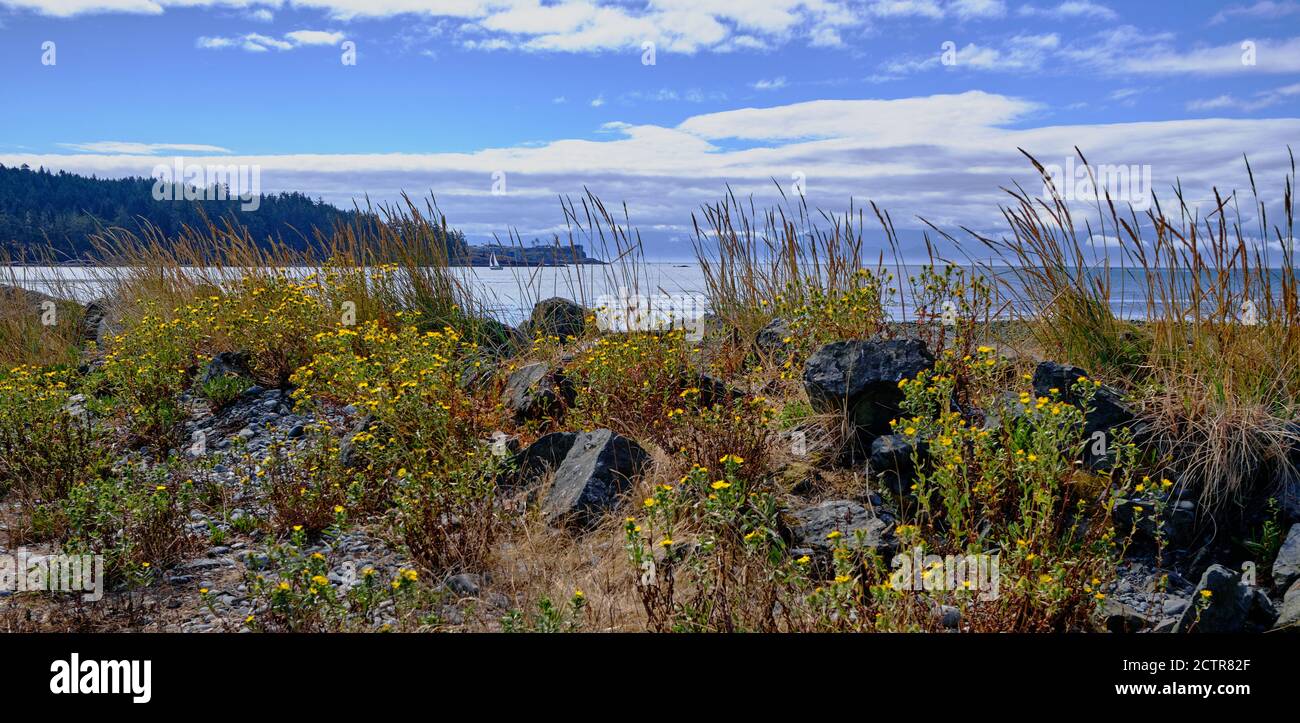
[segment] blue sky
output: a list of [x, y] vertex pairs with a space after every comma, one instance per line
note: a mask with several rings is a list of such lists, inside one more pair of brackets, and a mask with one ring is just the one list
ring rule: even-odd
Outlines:
[[[804, 190], [812, 204], [833, 210], [875, 199], [891, 210], [903, 228], [921, 228], [917, 217], [996, 231], [999, 186], [1030, 177], [1017, 145], [1059, 165], [1077, 144], [1091, 161], [1149, 167], [1158, 190], [1180, 178], [1196, 197], [1209, 199], [1211, 186], [1244, 187], [1243, 152], [1267, 185], [1280, 186], [1288, 143], [1300, 142], [1300, 1], [1268, 0], [1238, 3], [969, 0], [625, 0], [313, 0], [282, 2], [170, 0], [0, 0], [0, 94], [0, 163], [41, 165], [103, 175], [142, 175], [171, 158], [257, 165], [264, 191], [300, 190], [343, 205], [364, 194], [380, 200], [432, 191], [452, 223], [479, 239], [510, 230], [545, 237], [563, 224], [556, 197], [590, 188], [608, 201], [624, 201], [658, 257], [689, 255], [690, 212], [731, 188], [767, 201], [778, 184]], [[505, 174], [505, 193], [493, 193], [493, 174]], [[342, 62], [355, 46], [355, 65]]]

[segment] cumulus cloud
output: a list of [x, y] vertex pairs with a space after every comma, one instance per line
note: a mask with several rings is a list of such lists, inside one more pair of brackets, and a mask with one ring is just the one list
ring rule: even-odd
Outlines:
[[307, 30], [296, 30], [284, 34], [282, 38], [271, 37], [260, 33], [248, 33], [241, 36], [229, 37], [214, 37], [204, 36], [197, 39], [196, 47], [203, 49], [221, 49], [239, 47], [248, 52], [266, 52], [270, 50], [284, 51], [306, 46], [337, 45], [346, 37], [343, 33], [335, 31]]
[[1271, 0], [1262, 0], [1249, 5], [1236, 5], [1225, 8], [1214, 15], [1209, 22], [1212, 26], [1234, 18], [1275, 19], [1300, 14], [1300, 3], [1293, 0], [1282, 2]]
[[79, 143], [62, 143], [61, 146], [69, 149], [88, 153], [103, 154], [148, 155], [162, 152], [177, 153], [232, 153], [229, 149], [218, 146], [202, 144], [141, 143], [135, 142], [112, 141], [98, 141]]
[[345, 38], [344, 34], [340, 32], [312, 30], [299, 30], [286, 33], [284, 37], [290, 42], [298, 46], [315, 45], [337, 45]]
[[1120, 65], [1118, 72], [1153, 74], [1183, 74], [1216, 75], [1247, 73], [1300, 73], [1300, 36], [1284, 39], [1246, 39], [1217, 46], [1196, 48], [1182, 51], [1167, 47], [1154, 47], [1144, 52], [1127, 56]]
[[1050, 7], [1038, 7], [1030, 5], [1022, 6], [1018, 11], [1021, 16], [1042, 16], [1057, 19], [1086, 19], [1113, 20], [1118, 17], [1114, 10], [1106, 6], [1086, 0], [1067, 0], [1058, 5]]
[[[794, 173], [803, 174], [810, 204], [840, 211], [851, 201], [875, 200], [891, 212], [900, 229], [920, 229], [919, 215], [948, 227], [1001, 228], [997, 206], [1007, 198], [999, 189], [1014, 181], [1036, 189], [1034, 174], [1016, 148], [1024, 148], [1046, 164], [1063, 164], [1077, 144], [1093, 163], [1151, 166], [1154, 189], [1163, 191], [1180, 178], [1188, 200], [1212, 199], [1211, 188], [1245, 187], [1242, 153], [1248, 154], [1262, 188], [1276, 186], [1288, 167], [1286, 145], [1300, 135], [1300, 119], [1212, 119], [1025, 127], [1040, 107], [1016, 97], [973, 91], [959, 94], [893, 99], [825, 100], [697, 114], [675, 125], [608, 123], [597, 140], [573, 139], [456, 153], [220, 155], [218, 163], [258, 165], [266, 191], [297, 190], [347, 206], [354, 199], [395, 200], [401, 190], [433, 192], [450, 221], [478, 240], [514, 227], [523, 235], [546, 237], [563, 223], [554, 199], [592, 189], [610, 202], [626, 201], [634, 223], [665, 238], [689, 236], [691, 211], [731, 189], [741, 198], [752, 194], [758, 203], [778, 200], [772, 182], [787, 183]], [[105, 176], [146, 175], [157, 162], [156, 143], [114, 153], [0, 154], [3, 165], [26, 164]], [[508, 194], [493, 195], [491, 182], [496, 171], [508, 175]], [[186, 159], [202, 163], [203, 150]]]
[[944, 65], [942, 48], [936, 48], [932, 54], [894, 59], [880, 65], [880, 78], [891, 79], [917, 72], [940, 69], [1058, 73], [1083, 67], [1107, 75], [1225, 75], [1247, 73], [1283, 74], [1300, 72], [1300, 37], [1246, 39], [1220, 45], [1178, 48], [1171, 33], [1143, 31], [1129, 24], [1078, 37], [1067, 44], [1056, 33], [1022, 34], [981, 44], [970, 42], [956, 51], [956, 64]]
[[[796, 40], [823, 47], [841, 45], [840, 30], [864, 25], [865, 19], [854, 0], [649, 0], [634, 4], [617, 0], [564, 0], [544, 3], [540, 0], [292, 0], [293, 7], [321, 11], [333, 19], [343, 21], [411, 16], [453, 21], [484, 36], [470, 39], [464, 46], [477, 49], [549, 52], [589, 52], [638, 48], [648, 40], [662, 49], [685, 53], [766, 48]], [[26, 9], [57, 17], [105, 13], [160, 14], [173, 7], [236, 7], [268, 16], [281, 2], [250, 0], [0, 0], [0, 6]], [[274, 49], [276, 44], [245, 40], [240, 44], [248, 50]], [[913, 2], [934, 6], [933, 0], [888, 0], [887, 5], [901, 7]], [[986, 3], [981, 0], [962, 0], [959, 4], [975, 8]]]
[[1269, 107], [1296, 97], [1300, 97], [1300, 82], [1286, 86], [1260, 91], [1249, 97], [1239, 98], [1230, 94], [1224, 94], [1208, 98], [1191, 100], [1187, 105], [1188, 110], [1199, 111], [1230, 109], [1249, 112]]
[[757, 90], [774, 90], [784, 88], [787, 84], [786, 78], [783, 76], [770, 79], [761, 79], [750, 84], [751, 87]]
[[977, 18], [995, 18], [1004, 16], [1006, 12], [1006, 4], [1001, 0], [957, 0], [949, 6], [953, 14], [960, 19]]
[[882, 66], [885, 76], [895, 76], [942, 67], [961, 69], [1008, 72], [1015, 71], [1035, 71], [1041, 69], [1048, 59], [1060, 46], [1059, 36], [1053, 32], [1039, 35], [1025, 34], [1014, 36], [997, 47], [972, 43], [956, 49], [951, 64], [945, 65], [943, 49], [939, 48], [933, 54], [923, 57], [915, 57], [888, 62]]

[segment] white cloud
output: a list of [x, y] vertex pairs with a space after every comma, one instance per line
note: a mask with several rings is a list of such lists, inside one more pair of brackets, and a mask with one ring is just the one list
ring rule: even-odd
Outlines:
[[1230, 95], [1224, 94], [1212, 98], [1193, 100], [1186, 105], [1189, 110], [1209, 110], [1225, 108], [1236, 107], [1240, 105], [1241, 101]]
[[1233, 109], [1246, 112], [1263, 109], [1300, 96], [1300, 82], [1282, 87], [1260, 91], [1248, 98], [1241, 98], [1228, 94], [1221, 95], [1210, 98], [1192, 100], [1187, 105], [1187, 109], [1195, 111], [1201, 111], [1225, 109]]
[[1239, 5], [1231, 6], [1220, 11], [1209, 20], [1212, 25], [1219, 24], [1236, 17], [1260, 19], [1275, 19], [1300, 13], [1300, 3], [1293, 0], [1282, 2], [1271, 0], [1261, 0], [1250, 5]]
[[333, 31], [307, 30], [297, 30], [284, 34], [283, 39], [271, 37], [260, 33], [250, 33], [234, 37], [199, 37], [196, 42], [196, 47], [203, 49], [223, 49], [237, 46], [249, 52], [265, 52], [269, 50], [277, 50], [282, 51], [307, 46], [338, 45], [345, 37], [344, 33]]
[[605, 105], [606, 101], [602, 93], [595, 98], [590, 101], [590, 107], [600, 107]]
[[[1138, 54], [1130, 54], [1118, 63], [1114, 71], [1124, 73], [1219, 75], [1241, 73], [1300, 73], [1300, 36], [1281, 40], [1262, 39], [1237, 41], [1223, 45], [1182, 51], [1167, 47], [1155, 47]], [[1254, 43], [1254, 62], [1250, 64], [1247, 50], [1242, 45], [1247, 42]]]
[[232, 153], [229, 149], [218, 146], [201, 144], [177, 144], [157, 143], [151, 144], [134, 142], [112, 141], [98, 141], [81, 143], [64, 143], [59, 145], [66, 148], [87, 153], [102, 154], [144, 155], [160, 153], [165, 151], [172, 153]]
[[[293, 7], [320, 10], [338, 21], [411, 15], [453, 21], [482, 37], [466, 39], [463, 46], [476, 49], [551, 52], [584, 52], [639, 49], [644, 41], [654, 42], [659, 49], [684, 53], [766, 48], [800, 39], [820, 48], [842, 45], [841, 30], [863, 26], [866, 21], [855, 0], [650, 0], [636, 6], [620, 0], [562, 0], [544, 3], [540, 0], [290, 0]], [[271, 16], [282, 4], [274, 0], [0, 0], [0, 7], [31, 9], [46, 15], [65, 17], [87, 14], [112, 13], [159, 14], [176, 7], [236, 7]], [[942, 14], [934, 0], [886, 0], [882, 5], [890, 15], [906, 14], [905, 6], [916, 5], [921, 12]], [[244, 39], [241, 43], [249, 50], [272, 50], [276, 44]]]
[[225, 37], [211, 37], [203, 36], [196, 39], [196, 47], [207, 49], [219, 49], [233, 46], [238, 42], [234, 39]]
[[[1007, 201], [1000, 189], [1016, 181], [1036, 189], [1034, 175], [1016, 149], [1024, 148], [1046, 164], [1062, 164], [1077, 144], [1093, 163], [1150, 165], [1156, 190], [1166, 189], [1179, 177], [1189, 200], [1212, 199], [1211, 188], [1245, 187], [1242, 153], [1249, 156], [1262, 189], [1276, 189], [1289, 167], [1286, 146], [1300, 136], [1300, 118], [1189, 120], [1023, 127], [1039, 107], [1024, 99], [975, 91], [958, 94], [896, 99], [821, 100], [762, 108], [743, 108], [691, 116], [674, 126], [619, 123], [605, 125], [601, 139], [570, 139], [457, 153], [310, 154], [220, 157], [220, 163], [260, 165], [264, 190], [297, 190], [344, 205], [368, 192], [375, 201], [396, 201], [399, 190], [432, 190], [450, 221], [477, 239], [512, 226], [527, 237], [563, 227], [555, 196], [581, 193], [586, 186], [610, 201], [626, 201], [634, 225], [689, 235], [691, 211], [731, 189], [741, 198], [753, 194], [758, 205], [775, 200], [771, 179], [788, 180], [795, 171], [805, 173], [810, 204], [830, 210], [843, 210], [851, 200], [875, 200], [890, 211], [901, 229], [920, 229], [919, 215], [945, 227], [1002, 228], [998, 205]], [[147, 175], [159, 157], [143, 153], [106, 154], [81, 152], [65, 154], [2, 154], [0, 164], [38, 166], [106, 176]], [[495, 170], [509, 173], [510, 193], [494, 197], [490, 180]], [[748, 141], [733, 149], [730, 139]]]
[[893, 17], [923, 17], [933, 19], [941, 19], [945, 13], [935, 0], [873, 0], [868, 7], [868, 11], [873, 15], [884, 18]]
[[271, 37], [258, 33], [249, 33], [243, 36], [244, 43], [244, 47], [251, 50], [257, 48], [264, 50], [269, 49], [284, 50], [288, 50], [293, 48], [295, 44], [291, 42]]
[[959, 19], [980, 18], [993, 18], [1005, 16], [1006, 6], [1003, 0], [957, 0], [949, 6], [952, 11]]
[[1018, 35], [1009, 39], [1000, 47], [983, 46], [971, 43], [955, 51], [955, 64], [943, 67], [941, 47], [929, 56], [905, 59], [886, 63], [882, 68], [886, 77], [896, 77], [901, 75], [944, 67], [958, 70], [965, 69], [1002, 72], [1025, 71], [1035, 71], [1041, 69], [1060, 44], [1059, 36], [1054, 33], [1037, 35]]
[[810, 38], [810, 45], [817, 47], [839, 47], [843, 46], [843, 40], [838, 30], [832, 27], [820, 27], [813, 31]]
[[316, 45], [338, 45], [345, 37], [342, 32], [311, 30], [299, 30], [286, 33], [284, 37], [294, 44], [299, 46]]
[[84, 14], [113, 12], [156, 15], [161, 14], [166, 3], [155, 0], [0, 0], [0, 5], [21, 9], [30, 9], [45, 15], [56, 17], [71, 17]]
[[1063, 20], [1082, 18], [1104, 20], [1115, 20], [1118, 16], [1114, 11], [1106, 6], [1086, 0], [1068, 0], [1048, 9], [1029, 5], [1022, 6], [1018, 11], [1021, 16], [1040, 16]]
[[774, 90], [784, 88], [787, 84], [786, 78], [783, 76], [770, 79], [761, 79], [749, 85], [756, 90]]
[[[1058, 72], [1062, 69], [1084, 66], [1102, 74], [1122, 76], [1143, 75], [1223, 75], [1241, 73], [1300, 73], [1300, 38], [1242, 40], [1218, 46], [1180, 49], [1173, 45], [1174, 36], [1167, 32], [1149, 32], [1127, 25], [1104, 30], [1064, 44], [1056, 33], [1018, 35], [996, 44], [981, 45], [969, 43], [957, 51], [955, 69], [967, 68], [986, 71]], [[881, 64], [878, 78], [893, 79], [906, 74], [941, 68], [941, 48], [936, 48], [932, 54], [898, 59]], [[1247, 42], [1253, 44], [1253, 51], [1248, 52]]]

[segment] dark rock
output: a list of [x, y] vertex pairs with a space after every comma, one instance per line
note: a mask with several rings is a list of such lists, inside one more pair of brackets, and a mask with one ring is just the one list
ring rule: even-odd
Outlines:
[[849, 548], [876, 552], [887, 564], [897, 549], [897, 540], [893, 535], [892, 526], [875, 516], [862, 505], [850, 500], [831, 500], [790, 513], [785, 518], [790, 530], [792, 546], [811, 550], [826, 563], [837, 542], [829, 537], [834, 531], [842, 534], [842, 544]]
[[[1268, 599], [1259, 591], [1242, 582], [1241, 573], [1233, 571], [1221, 565], [1210, 565], [1203, 575], [1192, 597], [1192, 603], [1183, 613], [1174, 632], [1236, 633], [1252, 632], [1271, 627], [1276, 619], [1276, 611], [1269, 610], [1264, 604]], [[1205, 590], [1210, 592], [1209, 597], [1204, 595]]]
[[1278, 482], [1276, 491], [1273, 496], [1276, 502], [1282, 524], [1286, 525], [1300, 523], [1300, 475], [1284, 475], [1282, 479]]
[[921, 441], [915, 447], [907, 436], [893, 434], [877, 437], [871, 444], [871, 455], [869, 461], [869, 471], [891, 491], [900, 495], [907, 494], [917, 477], [917, 470], [913, 456], [915, 451], [919, 459], [925, 459], [927, 452], [925, 442]]
[[1184, 547], [1192, 543], [1195, 538], [1197, 519], [1196, 504], [1193, 500], [1171, 497], [1167, 500], [1157, 528], [1157, 510], [1161, 500], [1151, 496], [1117, 499], [1113, 514], [1118, 530], [1125, 535], [1135, 531], [1137, 535], [1149, 541], [1156, 541], [1158, 528], [1167, 543], [1177, 547]]
[[544, 435], [535, 441], [515, 458], [515, 473], [503, 475], [503, 485], [508, 487], [531, 483], [537, 480], [548, 470], [558, 469], [574, 445], [579, 433], [561, 431]]
[[1019, 402], [1019, 396], [1013, 392], [1003, 392], [995, 395], [983, 413], [981, 428], [990, 431], [1000, 429], [1003, 425], [1003, 421], [1007, 420], [1013, 423], [1017, 420], [1025, 416], [1024, 405]]
[[1131, 606], [1112, 598], [1106, 598], [1100, 607], [1099, 614], [1102, 619], [1107, 630], [1113, 633], [1135, 633], [1153, 626], [1155, 621]]
[[349, 469], [361, 467], [363, 463], [363, 455], [359, 449], [355, 440], [356, 436], [363, 433], [370, 434], [378, 433], [380, 424], [375, 416], [367, 414], [356, 421], [344, 438], [339, 447], [339, 461], [342, 466]]
[[1280, 590], [1286, 590], [1295, 582], [1300, 580], [1300, 524], [1293, 524], [1282, 544], [1272, 564], [1271, 571], [1276, 588]]
[[1189, 606], [1191, 602], [1187, 599], [1170, 595], [1162, 602], [1162, 612], [1164, 616], [1180, 616]]
[[586, 323], [586, 309], [570, 300], [558, 297], [554, 297], [537, 302], [531, 314], [529, 330], [532, 336], [557, 336], [562, 340], [568, 337], [582, 337]]
[[[1123, 395], [1111, 386], [1103, 385], [1096, 388], [1085, 418], [1085, 437], [1091, 437], [1094, 432], [1104, 432], [1116, 427], [1130, 425], [1136, 418], [1134, 410], [1123, 399]], [[1081, 406], [1083, 400], [1071, 389], [1081, 376], [1091, 378], [1085, 370], [1075, 366], [1046, 361], [1038, 364], [1033, 376], [1033, 388], [1036, 396], [1052, 397], [1051, 389], [1058, 389], [1056, 397], [1076, 407]]]
[[759, 331], [755, 338], [755, 346], [760, 353], [772, 358], [777, 358], [784, 355], [790, 345], [786, 340], [791, 336], [793, 332], [787, 320], [780, 318], [774, 318]]
[[199, 381], [199, 385], [205, 385], [215, 380], [225, 377], [238, 377], [248, 379], [252, 379], [252, 374], [249, 368], [249, 356], [247, 352], [219, 352], [209, 361]]
[[839, 412], [846, 415], [851, 424], [869, 438], [890, 433], [889, 421], [898, 416], [903, 393], [897, 384], [904, 379], [909, 379], [933, 366], [934, 358], [921, 340], [908, 339], [881, 341], [839, 341], [822, 346], [809, 357], [804, 369], [804, 385], [814, 409], [820, 412]]
[[1284, 630], [1291, 632], [1300, 633], [1300, 580], [1288, 589], [1284, 596], [1279, 616], [1274, 626], [1274, 630]]
[[946, 629], [953, 630], [959, 627], [961, 620], [961, 612], [959, 608], [951, 605], [939, 605], [937, 611], [937, 616], [942, 626]]
[[721, 379], [715, 376], [701, 372], [694, 372], [689, 379], [688, 386], [699, 389], [698, 404], [703, 407], [710, 407], [716, 404], [726, 404], [736, 397], [740, 396], [740, 392], [732, 388]]
[[571, 386], [560, 372], [552, 370], [551, 365], [545, 362], [535, 362], [516, 369], [508, 378], [503, 393], [504, 404], [520, 420], [538, 419], [559, 412], [563, 406], [573, 404], [574, 394]]
[[620, 503], [624, 495], [649, 461], [649, 455], [634, 441], [605, 429], [578, 434], [571, 448], [555, 473], [553, 483], [542, 505], [543, 514], [548, 523], [584, 527], [596, 523], [602, 513], [615, 509]]
[[108, 312], [108, 299], [98, 299], [90, 302], [84, 307], [81, 323], [81, 334], [84, 341], [93, 341], [102, 346], [104, 339], [109, 333], [108, 325], [105, 320]]
[[460, 376], [460, 386], [467, 390], [478, 392], [494, 377], [498, 368], [497, 360], [488, 354], [481, 352], [470, 357], [463, 366]]
[[1177, 631], [1180, 620], [1178, 617], [1168, 617], [1163, 619], [1152, 628], [1151, 632], [1155, 634], [1164, 634], [1173, 633]]
[[287, 438], [292, 439], [296, 439], [302, 437], [305, 432], [305, 425], [299, 422], [289, 429], [287, 433]]
[[449, 577], [446, 581], [446, 587], [455, 594], [461, 597], [478, 597], [482, 584], [482, 578], [475, 574], [463, 573]]

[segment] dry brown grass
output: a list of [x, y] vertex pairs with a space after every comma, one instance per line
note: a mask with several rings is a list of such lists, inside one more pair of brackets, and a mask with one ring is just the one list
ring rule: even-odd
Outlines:
[[[1122, 379], [1140, 391], [1152, 441], [1208, 503], [1236, 497], [1272, 473], [1289, 470], [1288, 449], [1300, 442], [1286, 424], [1296, 418], [1300, 397], [1300, 289], [1294, 245], [1294, 158], [1280, 198], [1281, 219], [1271, 223], [1268, 203], [1261, 198], [1248, 162], [1250, 205], [1256, 224], [1253, 234], [1243, 229], [1242, 194], [1214, 191], [1215, 205], [1200, 217], [1176, 187], [1174, 208], [1167, 212], [1153, 193], [1151, 207], [1141, 219], [1130, 205], [1126, 213], [1109, 198], [1097, 205], [1097, 219], [1080, 225], [1055, 189], [1051, 201], [1037, 199], [1020, 188], [1009, 192], [1014, 203], [1003, 211], [1012, 235], [996, 240], [970, 232], [1010, 266], [1016, 284], [1007, 288], [1020, 302], [1040, 344], [1048, 352], [1111, 379]], [[1127, 268], [1147, 300], [1141, 321], [1119, 318], [1109, 308], [1119, 268]], [[1098, 254], [1105, 236], [1118, 240], [1110, 254]], [[1052, 181], [1042, 165], [1030, 157], [1047, 184]]]

